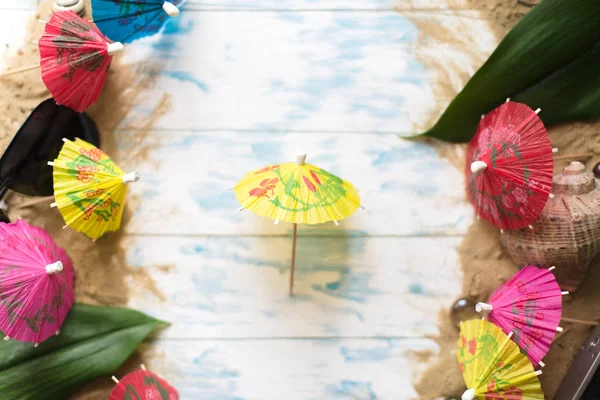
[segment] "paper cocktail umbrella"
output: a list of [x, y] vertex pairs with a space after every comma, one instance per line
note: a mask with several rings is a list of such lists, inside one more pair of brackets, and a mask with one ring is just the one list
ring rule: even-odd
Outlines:
[[512, 339], [518, 344], [534, 365], [544, 366], [541, 360], [547, 353], [557, 331], [563, 331], [559, 326], [562, 312], [562, 296], [569, 292], [562, 292], [551, 270], [539, 268], [534, 266], [526, 266], [518, 272], [492, 294], [488, 303], [479, 303], [475, 306], [477, 311], [487, 316], [489, 321], [500, 327], [506, 334], [513, 333]]
[[25, 342], [39, 343], [58, 333], [74, 301], [73, 281], [74, 275], [72, 263], [65, 251], [56, 245], [50, 236], [44, 229], [32, 226], [22, 220], [10, 224], [0, 223], [0, 329], [5, 335], [5, 340], [14, 339]]
[[469, 143], [466, 155], [467, 164], [465, 168], [467, 192], [478, 216], [488, 221], [501, 229], [516, 229], [530, 226], [538, 217], [550, 196], [553, 168], [553, 150], [546, 130], [542, 122], [535, 112], [525, 104], [508, 101], [484, 116], [480, 122], [476, 134]]
[[112, 55], [123, 48], [121, 43], [112, 43], [90, 22], [80, 17], [74, 11], [57, 11], [46, 24], [44, 33], [39, 41], [40, 60], [42, 79], [57, 103], [71, 108], [81, 113], [96, 101], [105, 82], [112, 59]]
[[64, 145], [56, 161], [47, 163], [53, 166], [53, 176], [55, 200], [52, 206], [57, 206], [67, 225], [93, 239], [97, 239], [107, 232], [115, 231], [120, 227], [127, 191], [127, 184], [139, 180], [139, 174], [135, 172], [125, 174], [103, 151], [80, 139], [74, 141], [64, 140]]
[[110, 395], [109, 400], [179, 400], [179, 396], [178, 391], [167, 382], [156, 374], [146, 370], [145, 366], [142, 364], [140, 370], [130, 373], [120, 380], [113, 376], [112, 379], [117, 384]]
[[290, 280], [290, 295], [293, 291], [293, 286], [297, 224], [317, 224], [332, 221], [337, 225], [337, 221], [350, 216], [360, 207], [360, 200], [357, 190], [349, 183], [316, 166], [305, 163], [306, 154], [300, 154], [296, 162], [274, 165], [249, 173], [234, 187], [235, 195], [242, 206], [241, 210], [245, 209], [259, 215], [273, 219], [276, 224], [280, 221], [285, 221], [293, 224], [293, 237]]
[[496, 325], [484, 320], [469, 320], [460, 324], [460, 336], [458, 342], [457, 358], [467, 389], [462, 396], [462, 400], [515, 399], [525, 400], [536, 399], [544, 399], [538, 376], [543, 372], [535, 370], [526, 356], [522, 354], [519, 348], [511, 339], [512, 334], [506, 335]]
[[184, 3], [184, 0], [174, 0], [170, 1], [158, 0], [121, 0], [117, 1], [113, 0], [91, 0], [92, 12], [94, 22], [103, 33], [112, 40], [127, 43], [131, 42], [137, 39], [155, 34], [161, 31], [169, 17], [176, 17], [180, 14], [178, 7]]

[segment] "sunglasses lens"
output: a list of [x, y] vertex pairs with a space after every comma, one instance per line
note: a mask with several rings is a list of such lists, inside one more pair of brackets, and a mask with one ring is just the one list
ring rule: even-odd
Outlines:
[[10, 220], [5, 210], [0, 209], [0, 222], [9, 223], [10, 223]]
[[10, 189], [16, 192], [32, 196], [49, 196], [53, 194], [52, 168], [46, 162], [56, 159], [63, 145], [63, 138], [71, 139], [80, 138], [99, 147], [100, 143], [98, 131], [95, 124], [87, 115], [78, 113], [67, 107], [57, 105], [53, 99], [49, 99], [38, 105], [14, 137], [6, 151], [0, 160], [0, 181]]

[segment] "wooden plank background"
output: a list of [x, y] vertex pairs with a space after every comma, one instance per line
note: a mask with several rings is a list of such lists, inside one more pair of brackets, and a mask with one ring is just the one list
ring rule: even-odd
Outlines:
[[[473, 72], [495, 43], [487, 23], [463, 1], [419, 0], [393, 2], [389, 0], [342, 1], [338, 0], [190, 0], [180, 18], [170, 22], [164, 35], [137, 42], [126, 49], [128, 62], [137, 63], [149, 58], [165, 63], [157, 84], [137, 111], [147, 114], [166, 91], [171, 97], [172, 111], [159, 121], [149, 140], [157, 144], [144, 160], [124, 159], [124, 167], [138, 170], [144, 178], [131, 188], [142, 200], [127, 231], [128, 261], [134, 267], [149, 269], [165, 299], [160, 299], [131, 282], [131, 306], [174, 323], [156, 340], [147, 344], [154, 356], [148, 364], [178, 386], [183, 399], [228, 400], [406, 399], [416, 396], [411, 381], [424, 369], [415, 352], [438, 349], [428, 336], [437, 333], [436, 312], [460, 294], [461, 277], [456, 248], [474, 215], [464, 198], [462, 175], [427, 144], [400, 139], [440, 112], [450, 98], [440, 98], [435, 89], [441, 78], [450, 76], [454, 87], [461, 85], [459, 77]], [[234, 195], [228, 189], [247, 171], [268, 164], [293, 160], [298, 151], [307, 151], [310, 161], [356, 184], [366, 207], [340, 224], [299, 228], [296, 297], [286, 296], [292, 227], [238, 211]], [[0, 5], [0, 38], [14, 46], [35, 2], [30, 0]], [[445, 42], [418, 22], [460, 33], [466, 40]], [[416, 55], [420, 52], [438, 61], [429, 65]], [[122, 146], [132, 132], [122, 130]]]

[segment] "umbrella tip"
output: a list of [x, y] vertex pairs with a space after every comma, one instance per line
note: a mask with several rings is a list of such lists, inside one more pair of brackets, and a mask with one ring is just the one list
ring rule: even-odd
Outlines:
[[305, 153], [298, 153], [296, 156], [296, 161], [297, 165], [304, 165], [306, 161], [307, 154]]
[[127, 184], [130, 183], [139, 181], [140, 177], [140, 174], [136, 172], [131, 172], [133, 173], [128, 173], [124, 175], [123, 175], [122, 179], [123, 183]]
[[172, 3], [165, 1], [163, 4], [163, 10], [171, 17], [175, 17], [179, 16], [180, 11], [179, 8]]
[[471, 169], [472, 173], [476, 174], [486, 169], [487, 168], [487, 164], [485, 162], [477, 160], [479, 161], [472, 162], [471, 167]]
[[113, 42], [115, 43], [111, 43], [107, 44], [107, 49], [108, 55], [112, 55], [123, 50], [123, 44], [119, 42]]
[[478, 302], [475, 306], [476, 311], [479, 313], [485, 314], [486, 315], [492, 312], [493, 310], [493, 306], [490, 304], [483, 302]]
[[473, 389], [468, 389], [468, 390], [464, 392], [461, 398], [463, 400], [474, 400], [476, 397], [475, 390]]
[[57, 261], [57, 262], [50, 264], [46, 265], [45, 269], [47, 274], [51, 274], [55, 273], [60, 272], [63, 270], [63, 264], [61, 261]]

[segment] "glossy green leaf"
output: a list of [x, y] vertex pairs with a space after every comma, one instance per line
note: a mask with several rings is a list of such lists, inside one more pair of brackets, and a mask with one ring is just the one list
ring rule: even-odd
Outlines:
[[103, 307], [75, 304], [62, 327], [60, 335], [49, 339], [35, 348], [33, 344], [14, 341], [0, 341], [0, 399], [5, 400], [18, 400], [65, 399], [76, 390], [91, 380], [105, 375], [108, 379], [150, 333], [157, 328], [167, 324], [134, 310], [112, 307]]
[[481, 115], [487, 113], [504, 102], [506, 98], [525, 103], [534, 109], [541, 108], [540, 116], [546, 125], [600, 117], [600, 0], [544, 0], [535, 7], [510, 31], [487, 61], [476, 73], [452, 102], [435, 125], [425, 135], [453, 142], [469, 141], [474, 134]]

